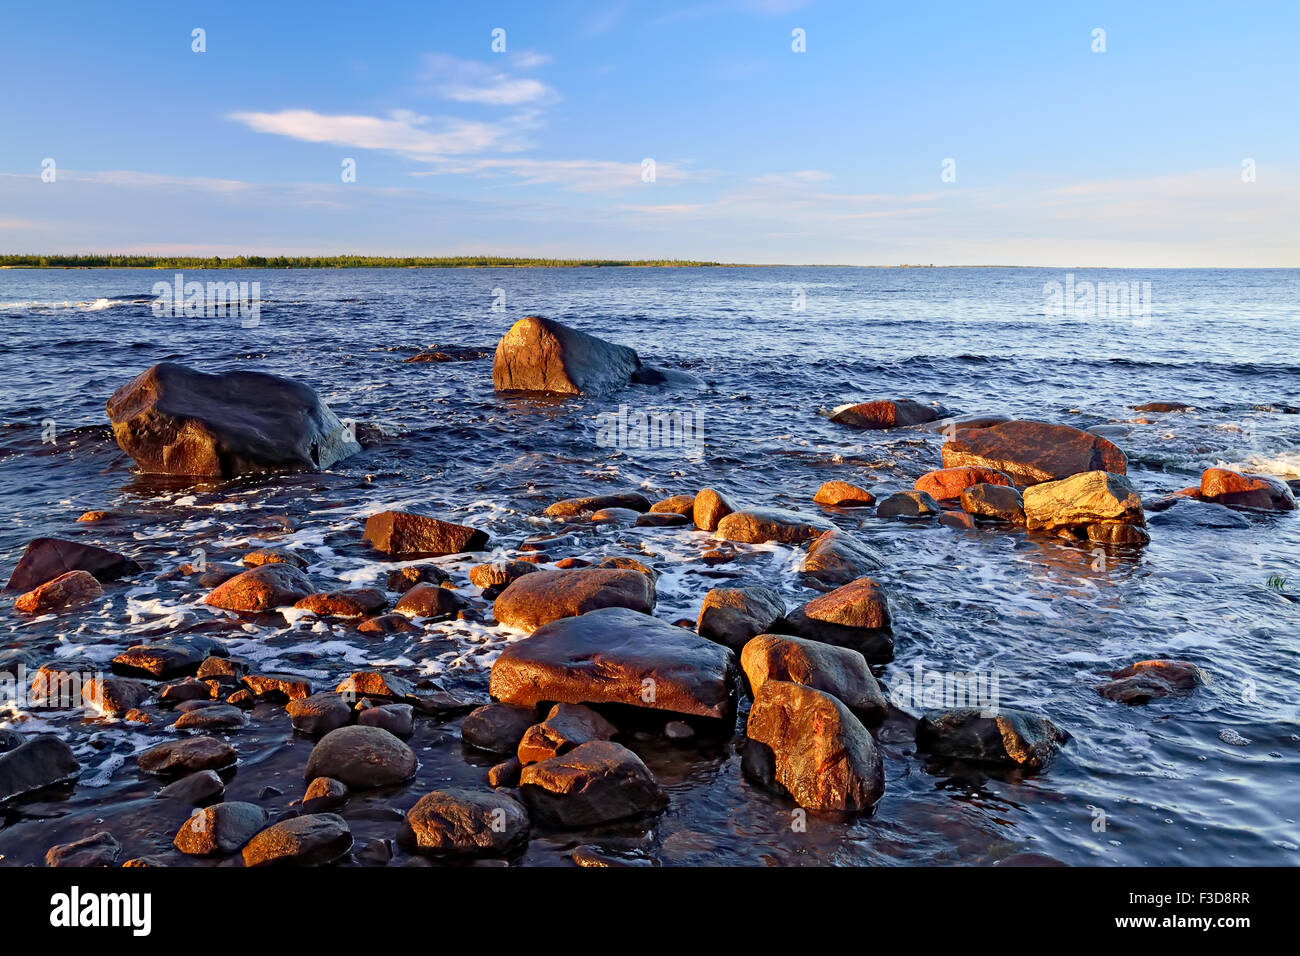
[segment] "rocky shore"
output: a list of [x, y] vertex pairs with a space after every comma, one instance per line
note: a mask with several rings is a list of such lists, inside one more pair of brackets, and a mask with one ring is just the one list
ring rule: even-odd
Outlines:
[[[107, 734], [130, 734], [130, 761], [114, 772], [135, 775], [153, 794], [150, 818], [166, 817], [172, 840], [137, 856], [124, 851], [132, 835], [113, 823], [47, 847], [47, 865], [171, 865], [201, 861], [247, 866], [511, 861], [539, 834], [567, 833], [577, 865], [651, 865], [649, 855], [619, 849], [673, 808], [673, 782], [658, 777], [645, 758], [660, 751], [736, 753], [747, 788], [767, 796], [796, 826], [800, 813], [824, 814], [841, 827], [872, 810], [890, 787], [889, 752], [902, 748], [936, 765], [1012, 776], [1050, 773], [1053, 760], [1080, 743], [1051, 714], [1005, 698], [988, 705], [924, 710], [899, 703], [881, 676], [895, 652], [900, 610], [882, 576], [889, 562], [855, 531], [882, 522], [939, 528], [956, 536], [994, 531], [1117, 560], [1140, 553], [1169, 521], [1214, 522], [1295, 511], [1294, 490], [1281, 479], [1210, 467], [1195, 487], [1147, 498], [1128, 476], [1126, 455], [1108, 438], [1066, 424], [1010, 419], [884, 398], [835, 409], [830, 420], [850, 433], [923, 428], [944, 438], [935, 467], [906, 484], [864, 488], [831, 475], [796, 508], [742, 498], [728, 487], [677, 488], [657, 501], [630, 487], [556, 500], [531, 517], [537, 532], [520, 538], [421, 509], [377, 511], [343, 532], [370, 557], [374, 574], [334, 580], [318, 575], [306, 550], [266, 544], [211, 561], [206, 554], [163, 567], [79, 538], [33, 538], [7, 580], [14, 613], [75, 628], [78, 615], [115, 594], [162, 579], [185, 592], [198, 615], [117, 647], [110, 666], [12, 647], [0, 651], [0, 670], [27, 675], [27, 708], [0, 733], [0, 810], [18, 815], [85, 784], [82, 758], [56, 729], [27, 731], [24, 726], [80, 709]], [[146, 369], [107, 399], [108, 418], [119, 446], [143, 473], [222, 481], [325, 470], [362, 450], [358, 435], [307, 384], [260, 373], [211, 373], [166, 363]], [[583, 395], [657, 386], [674, 376], [644, 364], [634, 350], [531, 316], [504, 335], [493, 356], [493, 387], [508, 395]], [[673, 582], [645, 553], [607, 556], [580, 553], [583, 533], [598, 527], [651, 529], [661, 542], [708, 539], [700, 561], [719, 569], [761, 548], [790, 553], [805, 594], [793, 604], [770, 584], [714, 587], [687, 618], [656, 616]], [[264, 668], [229, 647], [253, 624], [275, 619], [306, 627], [326, 643], [339, 628], [375, 644], [377, 654], [319, 680]], [[1194, 663], [1172, 657], [1115, 661], [1095, 675], [1096, 707], [1136, 706], [1197, 693], [1213, 676]], [[400, 642], [454, 626], [510, 629], [481, 681], [426, 677], [403, 661]], [[414, 740], [458, 738], [465, 759], [454, 785], [428, 787]], [[300, 744], [290, 780], [280, 766], [266, 774], [258, 734], [287, 721]], [[384, 838], [355, 839], [357, 806], [392, 831]], [[130, 520], [106, 510], [81, 515], [83, 531]], [[230, 799], [235, 780], [260, 799]]]

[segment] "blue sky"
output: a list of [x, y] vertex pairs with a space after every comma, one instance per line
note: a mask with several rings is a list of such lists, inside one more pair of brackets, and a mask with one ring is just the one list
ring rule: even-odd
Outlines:
[[[604, 257], [684, 257], [747, 262], [1202, 266], [1300, 266], [1299, 3], [1263, 2], [1229, 10], [1212, 3], [898, 3], [741, 0], [693, 3], [86, 3], [9, 5], [1, 34], [0, 249], [7, 252], [486, 254]], [[205, 30], [206, 52], [192, 51], [194, 28]], [[792, 51], [793, 30], [804, 30], [807, 52]], [[345, 159], [355, 160], [356, 182], [341, 181]], [[505, 30], [505, 53], [491, 50], [496, 28]], [[40, 178], [45, 159], [55, 160], [54, 183]], [[1245, 160], [1254, 161], [1254, 182], [1242, 181]], [[1097, 28], [1105, 30], [1105, 52], [1094, 51]], [[654, 182], [643, 181], [646, 159], [654, 160]]]

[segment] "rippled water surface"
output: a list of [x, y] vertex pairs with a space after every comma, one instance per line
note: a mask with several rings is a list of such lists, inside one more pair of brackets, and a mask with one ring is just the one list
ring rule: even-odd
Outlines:
[[[390, 567], [359, 540], [366, 515], [389, 507], [424, 510], [491, 530], [496, 554], [512, 554], [524, 538], [557, 530], [540, 512], [555, 498], [636, 489], [652, 498], [717, 486], [744, 502], [814, 510], [812, 492], [831, 477], [894, 491], [939, 464], [940, 435], [922, 428], [860, 434], [828, 422], [824, 411], [850, 401], [902, 396], [968, 413], [999, 413], [1111, 430], [1145, 499], [1185, 487], [1216, 462], [1300, 478], [1300, 273], [1289, 271], [1076, 272], [1075, 281], [1150, 281], [1149, 317], [1044, 316], [1044, 284], [1067, 276], [1047, 269], [756, 269], [390, 270], [187, 273], [187, 280], [259, 281], [263, 307], [256, 328], [230, 318], [156, 318], [150, 306], [158, 271], [0, 271], [0, 506], [0, 555], [6, 576], [30, 538], [48, 534], [92, 542], [135, 556], [146, 572], [106, 589], [104, 603], [33, 620], [0, 607], [1, 648], [25, 649], [36, 662], [85, 658], [102, 664], [146, 635], [201, 629], [263, 668], [302, 673], [324, 689], [363, 665], [381, 665], [486, 698], [486, 673], [503, 644], [521, 635], [496, 626], [459, 621], [427, 626], [424, 634], [367, 640], [348, 625], [268, 616], [220, 630], [194, 582], [155, 579], [202, 547], [210, 560], [233, 561], [254, 546], [295, 548], [321, 589], [380, 582]], [[989, 863], [1029, 853], [1071, 864], [1291, 864], [1300, 860], [1300, 602], [1300, 513], [1253, 517], [1232, 530], [1157, 524], [1142, 554], [1109, 554], [1017, 532], [903, 525], [848, 510], [829, 517], [869, 540], [886, 556], [897, 651], [880, 676], [893, 686], [918, 664], [937, 671], [997, 673], [1001, 704], [1043, 711], [1073, 736], [1057, 761], [1042, 775], [988, 774], [931, 765], [914, 753], [909, 716], [899, 712], [881, 729], [888, 789], [872, 815], [849, 821], [811, 816], [805, 833], [792, 829], [789, 804], [755, 790], [742, 778], [733, 740], [683, 748], [649, 735], [627, 739], [671, 791], [672, 806], [654, 826], [534, 837], [521, 862], [558, 863], [580, 841], [636, 850], [664, 864]], [[132, 375], [163, 359], [206, 369], [259, 368], [305, 380], [365, 435], [365, 451], [324, 473], [201, 484], [138, 476], [109, 433], [103, 402]], [[162, 711], [149, 727], [45, 712], [9, 715], [22, 730], [53, 729], [73, 742], [85, 769], [76, 790], [25, 803], [0, 818], [3, 863], [38, 863], [49, 845], [110, 828], [130, 856], [165, 852], [185, 812], [150, 799], [157, 783], [138, 774], [132, 754], [172, 733]], [[515, 319], [534, 312], [636, 348], [648, 363], [689, 371], [704, 384], [550, 402], [494, 396], [489, 349]], [[552, 557], [633, 554], [660, 570], [658, 616], [694, 619], [703, 593], [720, 584], [767, 583], [794, 605], [813, 596], [795, 580], [801, 550], [777, 545], [744, 547], [738, 560], [712, 568], [699, 558], [714, 542], [696, 530], [578, 526]], [[447, 781], [482, 787], [489, 760], [462, 750], [457, 721], [420, 720], [412, 742], [422, 766], [414, 784], [353, 800], [346, 812], [359, 845], [394, 836], [398, 811]], [[242, 757], [226, 795], [281, 810], [300, 795], [309, 741], [294, 734], [281, 708], [263, 707], [231, 739]], [[1100, 672], [1162, 654], [1197, 662], [1213, 680], [1191, 696], [1128, 709], [1096, 695]], [[703, 449], [616, 450], [597, 445], [598, 417], [623, 403], [632, 411], [689, 411], [702, 416]], [[489, 357], [465, 362], [402, 363], [428, 346], [482, 347]], [[1187, 414], [1136, 413], [1131, 406], [1158, 399], [1190, 403]], [[470, 599], [469, 560], [440, 559]], [[113, 511], [108, 522], [76, 524], [89, 508]]]

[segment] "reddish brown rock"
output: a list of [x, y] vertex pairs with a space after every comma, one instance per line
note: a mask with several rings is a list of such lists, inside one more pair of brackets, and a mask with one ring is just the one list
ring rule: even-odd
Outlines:
[[810, 545], [800, 569], [800, 578], [805, 585], [818, 590], [831, 590], [885, 567], [882, 556], [863, 541], [846, 532], [837, 529], [824, 533]]
[[470, 582], [481, 589], [500, 588], [507, 586], [518, 577], [538, 570], [534, 564], [516, 559], [515, 561], [502, 561], [477, 565], [469, 570]]
[[351, 704], [338, 693], [330, 692], [322, 692], [306, 697], [288, 701], [286, 705], [286, 711], [295, 729], [309, 735], [319, 736], [330, 732], [348, 724], [351, 720], [352, 710]]
[[553, 517], [570, 517], [597, 512], [604, 509], [625, 509], [639, 513], [650, 511], [650, 501], [638, 493], [620, 493], [616, 494], [570, 498], [553, 503], [545, 509], [545, 515]]
[[266, 823], [267, 813], [255, 804], [244, 802], [223, 802], [194, 812], [179, 829], [173, 841], [177, 850], [188, 855], [207, 856], [232, 854], [243, 848], [248, 842]]
[[138, 755], [137, 762], [141, 770], [148, 773], [161, 775], [198, 772], [205, 770], [219, 770], [236, 763], [236, 750], [225, 742], [210, 736], [192, 736], [159, 744]]
[[414, 586], [421, 583], [439, 584], [449, 580], [449, 576], [439, 568], [433, 565], [424, 565], [399, 568], [391, 571], [387, 577], [386, 584], [389, 590], [399, 593], [404, 593]]
[[736, 509], [732, 502], [720, 493], [709, 488], [700, 491], [693, 499], [692, 518], [697, 529], [711, 532], [716, 530], [720, 521], [729, 514], [733, 513]]
[[539, 316], [528, 316], [514, 323], [497, 344], [493, 366], [493, 388], [500, 392], [534, 392], [571, 395], [596, 394], [628, 385], [641, 363], [634, 349], [611, 343]]
[[604, 608], [576, 617], [568, 617], [543, 626], [530, 637], [507, 645], [492, 667], [489, 691], [499, 701], [531, 707], [541, 701], [573, 703], [614, 703], [721, 719], [734, 711], [736, 688], [735, 658], [730, 650], [684, 629], [625, 608]]
[[655, 584], [645, 575], [633, 570], [589, 568], [563, 571], [540, 571], [516, 579], [494, 601], [494, 617], [503, 625], [530, 631], [550, 622], [602, 608], [626, 608], [649, 614], [655, 606]]
[[246, 867], [280, 864], [298, 866], [321, 866], [337, 860], [351, 849], [353, 841], [349, 827], [343, 817], [330, 813], [313, 813], [278, 821], [255, 835], [243, 849], [242, 858]]
[[1006, 522], [1017, 525], [1023, 525], [1026, 521], [1022, 495], [1015, 489], [1002, 484], [980, 483], [971, 486], [963, 490], [960, 496], [960, 503], [965, 512], [979, 518]]
[[667, 805], [668, 799], [651, 772], [635, 754], [618, 744], [604, 740], [584, 744], [563, 755], [524, 767], [520, 777], [520, 791], [532, 815], [544, 825], [569, 828], [586, 827], [658, 813]]
[[374, 588], [353, 589], [311, 594], [295, 603], [295, 608], [311, 611], [321, 617], [359, 617], [374, 614], [385, 607], [387, 600], [382, 591]]
[[93, 546], [49, 537], [31, 540], [6, 584], [5, 590], [29, 591], [64, 574], [74, 571], [88, 572], [102, 583], [118, 579], [139, 571], [140, 567], [136, 562], [122, 555]]
[[1011, 478], [1003, 472], [988, 467], [955, 467], [931, 471], [917, 479], [914, 485], [914, 489], [928, 494], [937, 501], [949, 501], [959, 499], [965, 490], [975, 485], [986, 484], [1009, 486], [1013, 485]]
[[296, 700], [310, 696], [313, 692], [311, 680], [294, 675], [271, 673], [256, 673], [243, 676], [241, 681], [252, 694], [262, 698], [285, 700]]
[[311, 582], [301, 571], [286, 564], [273, 564], [260, 566], [234, 576], [210, 592], [204, 600], [207, 604], [227, 610], [242, 612], [264, 612], [292, 605], [315, 591]]
[[1204, 471], [1198, 492], [1203, 499], [1234, 507], [1268, 511], [1291, 511], [1297, 509], [1296, 500], [1289, 486], [1284, 482], [1271, 476], [1257, 475], [1247, 475], [1221, 468], [1211, 468]]
[[806, 516], [787, 510], [776, 508], [759, 508], [733, 512], [724, 516], [717, 524], [715, 535], [724, 540], [745, 543], [763, 543], [773, 541], [785, 544], [801, 544], [819, 537], [834, 526], [822, 518]]
[[335, 688], [336, 692], [355, 701], [364, 698], [380, 698], [388, 700], [401, 700], [413, 697], [416, 686], [410, 681], [394, 675], [371, 670], [355, 672], [345, 679]]
[[861, 429], [878, 430], [922, 424], [936, 420], [940, 413], [934, 408], [909, 400], [877, 400], [836, 409], [830, 421]]
[[286, 564], [304, 571], [308, 566], [308, 561], [303, 557], [295, 552], [283, 549], [273, 548], [266, 548], [252, 551], [245, 554], [242, 559], [242, 563], [249, 567], [257, 567], [267, 564]]
[[465, 599], [449, 588], [422, 582], [406, 592], [394, 608], [395, 613], [409, 617], [439, 620], [454, 616], [468, 605]]
[[455, 554], [481, 551], [487, 544], [490, 536], [484, 531], [422, 515], [395, 511], [386, 511], [371, 516], [366, 523], [364, 537], [376, 550], [399, 557], [437, 557]]
[[768, 681], [784, 681], [823, 691], [839, 700], [863, 719], [878, 720], [886, 715], [888, 704], [863, 655], [855, 650], [786, 635], [762, 634], [748, 641], [741, 654], [741, 666], [749, 682], [752, 693], [756, 695]]
[[108, 676], [94, 678], [84, 685], [82, 691], [83, 700], [90, 709], [105, 716], [118, 717], [135, 708], [151, 696], [151, 689], [142, 682], [128, 678]]
[[1029, 421], [1010, 421], [976, 429], [958, 429], [941, 449], [944, 467], [985, 467], [1003, 472], [1017, 484], [1029, 485], [1062, 479], [1080, 473], [1101, 470], [1123, 475], [1126, 471], [1126, 461], [1122, 452], [1109, 440], [1068, 426]]
[[385, 636], [397, 633], [417, 632], [422, 629], [411, 622], [401, 614], [391, 613], [370, 618], [357, 625], [358, 632], [373, 636]]
[[15, 610], [26, 613], [38, 614], [91, 602], [104, 595], [98, 579], [86, 571], [69, 571], [18, 597], [14, 604]]
[[1101, 696], [1129, 705], [1138, 705], [1169, 696], [1179, 696], [1189, 694], [1198, 686], [1207, 683], [1207, 678], [1200, 668], [1188, 662], [1167, 660], [1144, 660], [1113, 672], [1109, 676], [1113, 679], [1097, 687]]
[[653, 503], [650, 508], [651, 513], [671, 513], [691, 517], [694, 513], [695, 495], [675, 495]]
[[1004, 709], [996, 714], [986, 715], [975, 709], [958, 709], [924, 716], [917, 724], [916, 739], [919, 748], [940, 757], [990, 763], [1016, 765], [1031, 769], [1044, 769], [1068, 736], [1045, 717], [1020, 711]]
[[869, 809], [885, 791], [881, 757], [869, 732], [841, 701], [822, 691], [790, 682], [767, 680], [758, 690], [747, 720], [742, 766], [746, 776], [763, 786], [788, 795], [800, 806], [810, 810], [851, 812]]
[[398, 832], [398, 843], [421, 852], [447, 856], [506, 855], [527, 840], [530, 819], [525, 808], [509, 795], [493, 791], [483, 792], [459, 788], [449, 788], [425, 794], [406, 814]]
[[739, 652], [751, 638], [772, 628], [784, 619], [786, 608], [784, 601], [776, 591], [759, 585], [741, 588], [713, 588], [703, 598], [696, 628], [700, 635]]
[[599, 740], [609, 740], [618, 733], [617, 728], [595, 711], [582, 705], [560, 703], [553, 706], [544, 722], [528, 727], [521, 739], [517, 749], [517, 758], [525, 765], [548, 759], [567, 752], [582, 744]]
[[822, 484], [814, 496], [814, 502], [823, 505], [843, 507], [858, 507], [874, 505], [876, 499], [872, 493], [858, 486], [843, 481], [831, 480]]
[[890, 626], [890, 617], [886, 595], [878, 583], [870, 577], [863, 577], [807, 602], [802, 609], [806, 616], [815, 620], [852, 628], [886, 628]]

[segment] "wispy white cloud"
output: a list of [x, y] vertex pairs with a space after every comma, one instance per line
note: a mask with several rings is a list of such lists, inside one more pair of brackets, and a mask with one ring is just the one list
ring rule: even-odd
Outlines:
[[628, 162], [597, 160], [547, 160], [518, 157], [514, 158], [488, 158], [442, 163], [435, 169], [412, 174], [417, 176], [464, 175], [507, 177], [522, 185], [553, 185], [574, 192], [615, 193], [662, 184], [677, 184], [706, 174], [694, 174], [683, 165], [669, 162], [656, 163], [654, 184], [645, 183], [642, 178], [642, 161]]
[[229, 118], [242, 123], [254, 131], [284, 136], [301, 141], [367, 149], [391, 151], [416, 160], [431, 161], [450, 156], [481, 152], [495, 148], [503, 148], [504, 140], [513, 131], [505, 124], [445, 118], [435, 122], [430, 118], [407, 110], [395, 110], [386, 118], [361, 115], [329, 115], [305, 109], [289, 109], [276, 112], [238, 112], [230, 114]]
[[[518, 76], [492, 65], [477, 61], [461, 59], [444, 54], [429, 54], [424, 57], [420, 79], [439, 97], [457, 102], [501, 106], [516, 106], [553, 101], [559, 98], [554, 90], [535, 78]], [[510, 56], [510, 64], [520, 69], [532, 69], [546, 62], [544, 55], [530, 52]]]

